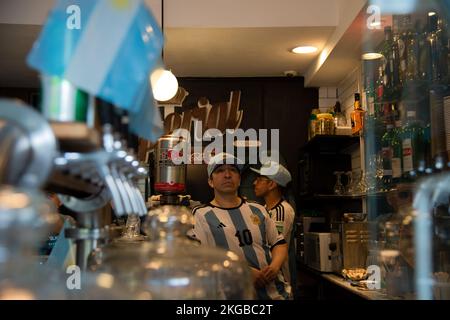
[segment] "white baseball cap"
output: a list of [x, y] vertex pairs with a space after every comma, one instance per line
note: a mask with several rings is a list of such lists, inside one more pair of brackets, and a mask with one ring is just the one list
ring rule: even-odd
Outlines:
[[226, 164], [232, 165], [234, 166], [241, 172], [244, 166], [244, 162], [241, 160], [228, 153], [220, 153], [210, 158], [209, 163], [207, 167], [208, 176], [209, 178], [214, 171], [214, 170], [220, 166]]
[[255, 169], [253, 168], [249, 168], [253, 171], [272, 180], [282, 187], [286, 187], [287, 185], [292, 179], [291, 175], [287, 169], [283, 166], [277, 162], [273, 161], [268, 161], [261, 166], [260, 170]]

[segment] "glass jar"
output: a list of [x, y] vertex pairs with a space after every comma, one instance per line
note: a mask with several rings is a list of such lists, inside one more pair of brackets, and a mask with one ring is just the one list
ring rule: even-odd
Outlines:
[[0, 189], [0, 299], [11, 300], [56, 299], [64, 298], [64, 288], [58, 274], [41, 266], [39, 256], [39, 245], [44, 242], [59, 219], [53, 206], [46, 197], [37, 191], [19, 189], [3, 186]]
[[317, 125], [316, 123], [317, 129], [317, 134], [326, 135], [330, 135], [334, 134], [334, 120], [333, 116], [329, 113], [321, 113], [317, 115]]
[[150, 241], [144, 241], [133, 246], [122, 243], [117, 243], [104, 248], [101, 262], [97, 268], [97, 272], [106, 272], [113, 275], [130, 291], [140, 297], [151, 299], [250, 299], [254, 297], [253, 287], [248, 266], [234, 253], [217, 248], [200, 247], [198, 243], [187, 238], [186, 234], [192, 227], [192, 214], [187, 208], [182, 206], [165, 205], [153, 208], [149, 213], [144, 223], [144, 229]]

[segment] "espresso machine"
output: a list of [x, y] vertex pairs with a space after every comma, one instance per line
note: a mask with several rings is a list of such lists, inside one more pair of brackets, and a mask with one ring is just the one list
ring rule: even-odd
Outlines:
[[183, 156], [182, 151], [178, 151], [186, 142], [185, 138], [170, 134], [159, 137], [155, 150], [155, 167], [154, 169], [156, 173], [155, 177], [154, 186], [155, 192], [159, 194], [158, 203], [160, 205], [180, 205], [183, 200], [182, 194], [186, 192], [186, 161], [182, 160]]

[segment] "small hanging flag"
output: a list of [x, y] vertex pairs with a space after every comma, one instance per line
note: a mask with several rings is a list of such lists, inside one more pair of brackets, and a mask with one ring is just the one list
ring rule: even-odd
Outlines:
[[163, 37], [162, 32], [154, 17], [142, 0], [57, 0], [38, 39], [34, 44], [28, 58], [28, 64], [42, 73], [62, 78], [67, 80], [77, 87], [93, 95], [97, 96], [126, 110], [137, 113], [139, 107], [136, 103], [136, 98], [144, 84], [148, 85], [149, 77], [161, 55], [163, 44]]

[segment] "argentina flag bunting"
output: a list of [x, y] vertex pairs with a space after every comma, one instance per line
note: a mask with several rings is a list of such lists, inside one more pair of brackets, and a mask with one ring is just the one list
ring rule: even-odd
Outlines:
[[135, 134], [147, 140], [154, 142], [163, 134], [163, 124], [159, 110], [154, 105], [154, 100], [150, 84], [146, 83], [142, 86], [134, 104], [139, 108], [136, 112], [129, 112], [129, 122], [130, 130]]
[[28, 57], [28, 64], [42, 73], [66, 79], [74, 85], [90, 94], [101, 98], [135, 114], [145, 110], [136, 102], [145, 84], [149, 87], [149, 75], [153, 70], [160, 57], [163, 44], [163, 36], [160, 28], [150, 11], [142, 0], [57, 0], [40, 35]]

